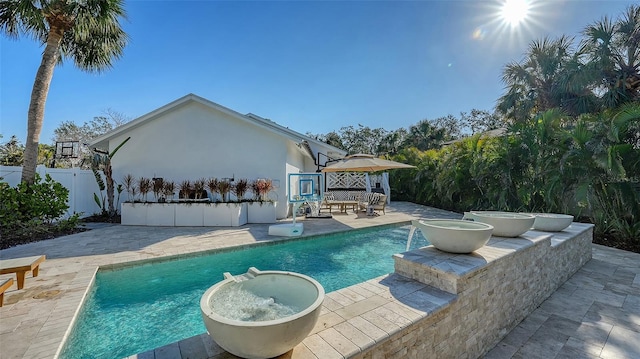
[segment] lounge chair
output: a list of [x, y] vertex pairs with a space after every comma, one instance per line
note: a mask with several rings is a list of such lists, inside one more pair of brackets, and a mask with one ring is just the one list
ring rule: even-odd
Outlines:
[[39, 272], [39, 265], [46, 259], [45, 255], [40, 255], [38, 256], [1, 260], [0, 261], [0, 274], [16, 273], [17, 279], [17, 287], [20, 291], [24, 286], [26, 273], [32, 270], [33, 277], [37, 277]]
[[2, 281], [0, 281], [0, 307], [4, 306], [3, 305], [4, 297], [4, 292], [13, 285], [14, 281], [13, 278], [9, 278]]

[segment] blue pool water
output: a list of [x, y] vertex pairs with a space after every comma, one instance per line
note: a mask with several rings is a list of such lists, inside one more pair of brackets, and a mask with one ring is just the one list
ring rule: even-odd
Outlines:
[[[299, 272], [317, 279], [328, 293], [393, 271], [392, 254], [405, 251], [410, 226], [361, 230], [260, 246], [245, 249], [128, 267], [119, 270], [99, 271], [94, 285], [62, 353], [62, 358], [120, 358], [149, 350], [206, 332], [199, 309], [200, 298], [209, 287], [222, 280], [224, 271], [235, 275], [245, 273], [249, 267], [254, 266], [261, 270], [282, 270]], [[414, 235], [412, 249], [427, 245], [426, 239], [419, 235]]]

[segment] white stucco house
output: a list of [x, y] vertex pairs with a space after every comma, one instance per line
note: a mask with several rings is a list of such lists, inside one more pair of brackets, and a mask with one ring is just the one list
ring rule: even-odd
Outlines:
[[[113, 178], [119, 184], [127, 173], [135, 177], [160, 178], [178, 183], [184, 180], [194, 181], [203, 178], [244, 178], [250, 180], [261, 178], [271, 178], [276, 188], [270, 197], [280, 203], [286, 202], [288, 173], [317, 172], [319, 158], [326, 160], [327, 156], [340, 158], [346, 155], [344, 151], [252, 114], [242, 114], [194, 94], [189, 94], [148, 113], [93, 140], [90, 146], [110, 152], [130, 136], [130, 141], [121, 147], [112, 160]], [[277, 219], [285, 218], [288, 213], [288, 205], [278, 205]]]

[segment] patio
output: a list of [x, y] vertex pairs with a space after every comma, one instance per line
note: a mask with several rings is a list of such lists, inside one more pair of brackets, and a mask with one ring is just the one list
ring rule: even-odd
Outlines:
[[[158, 227], [154, 228], [99, 225], [97, 229], [69, 236], [7, 249], [0, 252], [1, 259], [21, 257], [43, 254], [48, 255], [37, 278], [27, 277], [25, 288], [17, 292], [14, 287], [5, 292], [5, 306], [0, 309], [0, 358], [49, 358], [54, 357], [77, 310], [98, 266], [195, 252], [271, 240], [267, 233], [269, 225], [250, 225], [230, 229]], [[600, 246], [593, 244], [593, 258], [535, 311], [506, 336], [486, 357], [491, 358], [567, 358], [571, 357], [608, 358], [640, 358], [640, 255]], [[461, 218], [459, 214], [403, 202], [393, 202], [384, 216], [369, 217], [352, 213], [334, 215], [333, 219], [302, 220], [305, 224], [305, 236], [384, 224], [402, 222], [417, 218]], [[152, 358], [209, 357], [221, 358], [229, 357], [227, 353], [212, 352], [207, 334], [162, 347], [139, 356]], [[292, 357], [300, 358], [344, 357], [340, 350], [322, 342], [316, 346], [300, 345], [294, 351]]]

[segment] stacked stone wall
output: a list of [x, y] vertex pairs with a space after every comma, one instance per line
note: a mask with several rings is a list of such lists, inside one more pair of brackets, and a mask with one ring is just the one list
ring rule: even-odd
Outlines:
[[478, 358], [493, 347], [511, 330], [534, 310], [562, 284], [591, 258], [591, 246], [593, 231], [592, 226], [578, 226], [577, 231], [571, 234], [546, 234], [539, 232], [529, 232], [525, 238], [509, 239], [493, 239], [485, 249], [481, 249], [474, 254], [461, 256], [442, 253], [432, 248], [418, 250], [394, 256], [396, 263], [396, 273], [456, 295], [455, 300], [436, 314], [426, 317], [390, 336], [353, 358]]

